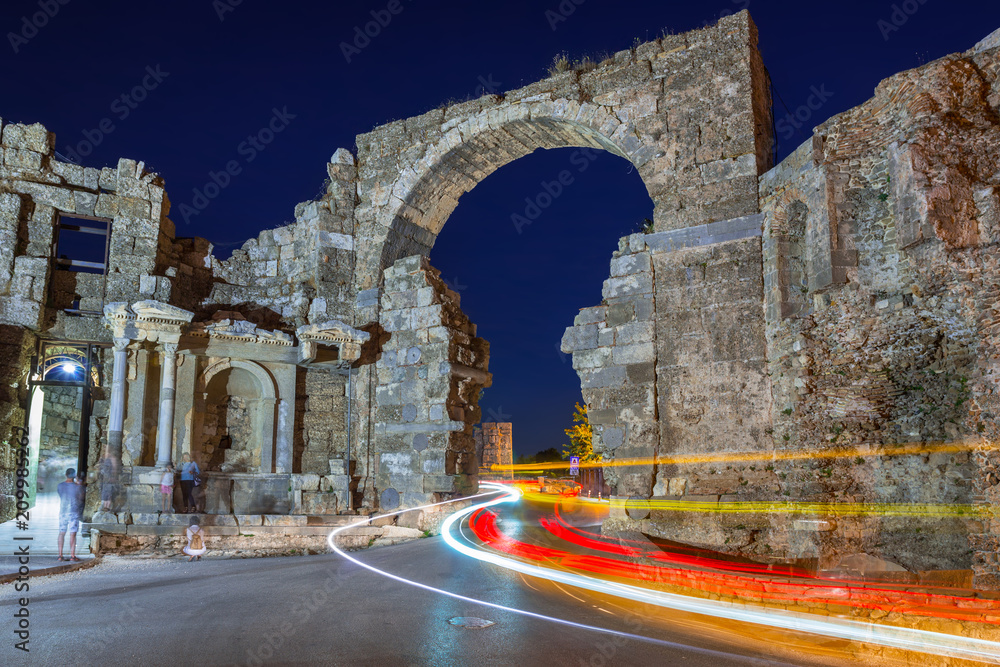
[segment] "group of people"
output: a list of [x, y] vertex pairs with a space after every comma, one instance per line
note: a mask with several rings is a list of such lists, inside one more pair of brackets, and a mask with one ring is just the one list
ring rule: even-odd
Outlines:
[[[80, 529], [86, 494], [85, 479], [70, 467], [66, 472], [66, 480], [58, 485], [57, 491], [60, 501], [58, 544], [58, 561], [81, 561], [76, 555], [77, 535]], [[193, 496], [193, 490], [201, 472], [196, 462], [192, 460], [189, 454], [184, 454], [180, 468], [181, 484], [185, 513], [195, 513], [197, 509]], [[196, 517], [192, 517], [185, 533], [187, 544], [183, 549], [189, 561], [200, 560], [207, 550], [203, 532]], [[163, 512], [172, 511], [175, 470], [169, 464], [161, 480], [161, 491], [163, 499]], [[106, 457], [101, 466], [102, 485], [101, 490], [102, 509], [109, 512], [114, 488], [109, 482], [113, 471], [104, 464], [111, 458]], [[67, 531], [70, 535], [68, 558], [64, 557], [64, 542]]]
[[[180, 479], [184, 508], [183, 512], [188, 513], [197, 512], [197, 505], [194, 500], [193, 491], [197, 481], [200, 477], [201, 472], [197, 462], [193, 461], [189, 454], [184, 454], [182, 460], [180, 468]], [[173, 512], [173, 495], [176, 470], [169, 463], [161, 479], [160, 485], [162, 498], [162, 513]]]

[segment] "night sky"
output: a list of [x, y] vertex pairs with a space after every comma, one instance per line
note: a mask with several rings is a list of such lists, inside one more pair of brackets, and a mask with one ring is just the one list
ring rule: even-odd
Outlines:
[[[845, 2], [778, 2], [766, 0], [716, 0], [705, 2], [629, 2], [622, 0], [575, 0], [501, 3], [390, 1], [301, 3], [228, 0], [156, 3], [67, 0], [4, 0], [0, 13], [0, 118], [26, 123], [41, 122], [57, 135], [58, 152], [88, 166], [115, 166], [120, 156], [141, 160], [165, 178], [179, 236], [206, 236], [222, 257], [264, 229], [292, 222], [294, 205], [321, 193], [327, 160], [338, 147], [354, 148], [354, 137], [378, 125], [488, 92], [502, 92], [544, 78], [555, 53], [600, 58], [667, 31], [677, 33], [700, 27], [747, 7], [759, 28], [761, 51], [774, 83], [779, 160], [808, 137], [811, 127], [868, 99], [880, 79], [969, 47], [1000, 26], [1000, 3], [928, 0]], [[568, 149], [536, 152], [498, 171], [462, 199], [433, 248], [432, 262], [463, 299], [463, 307], [492, 345], [493, 387], [483, 395], [484, 421], [513, 421], [515, 450], [525, 454], [565, 443], [574, 403], [581, 399], [577, 376], [557, 344], [579, 308], [599, 304], [602, 284], [619, 237], [637, 230], [653, 208], [640, 178], [628, 162], [609, 154]], [[575, 180], [530, 226], [515, 227], [511, 218], [566, 168]], [[243, 170], [199, 214], [183, 216], [180, 209], [230, 160], [239, 160]], [[283, 128], [267, 146], [251, 147], [244, 140], [268, 124], [277, 113]], [[782, 119], [811, 99], [824, 101], [799, 131]], [[375, 18], [387, 23], [359, 49], [355, 44], [356, 31]]]

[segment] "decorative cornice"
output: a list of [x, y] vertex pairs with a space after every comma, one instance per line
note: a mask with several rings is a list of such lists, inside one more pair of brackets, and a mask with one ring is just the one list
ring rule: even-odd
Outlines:
[[195, 336], [204, 337], [217, 340], [287, 346], [295, 345], [291, 335], [280, 331], [270, 331], [257, 328], [255, 324], [244, 319], [237, 313], [225, 312], [216, 314], [216, 319], [207, 323], [198, 323], [190, 333]]
[[299, 359], [301, 364], [312, 364], [317, 357], [319, 345], [335, 345], [338, 349], [338, 356], [340, 361], [354, 361], [360, 358], [361, 347], [370, 337], [369, 333], [355, 329], [344, 323], [336, 320], [326, 321], [328, 322], [307, 325], [297, 328], [296, 335], [300, 342]]

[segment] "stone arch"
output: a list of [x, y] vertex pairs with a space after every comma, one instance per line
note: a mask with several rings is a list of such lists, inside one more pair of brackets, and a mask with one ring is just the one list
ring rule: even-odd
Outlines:
[[[201, 420], [192, 447], [201, 450], [202, 464], [207, 468], [220, 468], [231, 472], [254, 471], [269, 473], [274, 470], [277, 414], [279, 396], [276, 383], [267, 369], [255, 362], [244, 360], [223, 359], [208, 366], [199, 377], [197, 401]], [[216, 419], [209, 425], [204, 421], [209, 418], [210, 404], [217, 406], [220, 396], [211, 396], [220, 392], [226, 397], [226, 416], [235, 410], [246, 420], [239, 426], [246, 434], [234, 449], [231, 432], [235, 424], [224, 423], [226, 443], [215, 443], [210, 451], [205, 447], [210, 436], [219, 435], [217, 430], [224, 419], [217, 414], [210, 415]], [[224, 388], [217, 385], [223, 380], [227, 383]], [[255, 453], [259, 446], [259, 458]]]
[[256, 378], [260, 384], [263, 398], [274, 399], [278, 398], [278, 391], [274, 380], [268, 371], [261, 365], [252, 361], [232, 359], [223, 359], [210, 365], [203, 371], [199, 384], [200, 390], [204, 391], [210, 381], [220, 372], [234, 368], [246, 370]]
[[[477, 401], [465, 399], [468, 385], [488, 386], [488, 344], [475, 336], [475, 326], [460, 314], [458, 295], [447, 289], [426, 258], [462, 195], [504, 166], [539, 149], [568, 148], [603, 150], [627, 160], [635, 167], [654, 206], [654, 229], [665, 244], [717, 244], [732, 235], [742, 241], [748, 217], [760, 212], [758, 175], [771, 167], [772, 128], [768, 78], [756, 48], [757, 32], [746, 12], [722, 19], [717, 26], [634, 46], [595, 66], [562, 72], [519, 89], [437, 109], [379, 127], [357, 137], [357, 186], [353, 198], [355, 324], [380, 327], [388, 336], [374, 367], [364, 367], [353, 398], [379, 416], [368, 422], [368, 432], [382, 458], [366, 495], [377, 505], [376, 489], [397, 491], [406, 507], [474, 489], [474, 455], [459, 465], [459, 456], [474, 450], [472, 426], [479, 419]], [[615, 274], [604, 288], [624, 298], [637, 294], [652, 304], [652, 272], [648, 265], [642, 279]], [[632, 365], [654, 361], [648, 345], [631, 351]], [[755, 241], [748, 241], [748, 257], [761, 252]], [[655, 376], [643, 380], [655, 397]], [[420, 340], [434, 342], [434, 350], [419, 348]], [[659, 440], [659, 430], [652, 426], [648, 440]]]
[[593, 68], [566, 71], [505, 94], [487, 96], [381, 126], [357, 137], [358, 196], [355, 217], [358, 259], [357, 290], [364, 291], [381, 286], [382, 272], [399, 259], [415, 255], [428, 255], [437, 235], [462, 196], [497, 169], [539, 149], [573, 147], [606, 150], [634, 164], [653, 202], [655, 230], [669, 231], [758, 213], [758, 175], [771, 166], [772, 128], [767, 76], [756, 48], [756, 29], [746, 12], [741, 12], [704, 31], [649, 42], [618, 53]]
[[[388, 229], [378, 268], [384, 269], [400, 258], [415, 255], [428, 255], [438, 234], [462, 197], [496, 170], [539, 149], [580, 148], [606, 151], [630, 161], [636, 167], [651, 197], [656, 201], [650, 186], [656, 157], [663, 157], [666, 150], [654, 143], [645, 143], [634, 123], [618, 120], [614, 107], [562, 98], [544, 102], [517, 102], [481, 111], [451, 129], [426, 151], [422, 159], [404, 169], [392, 188], [391, 195], [382, 207], [372, 199], [377, 218]], [[648, 100], [647, 115], [655, 115], [657, 108], [656, 100]], [[626, 117], [640, 113], [633, 109]]]

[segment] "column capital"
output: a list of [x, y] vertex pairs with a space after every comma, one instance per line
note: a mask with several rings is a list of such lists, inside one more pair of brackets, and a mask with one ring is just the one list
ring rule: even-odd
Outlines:
[[128, 337], [124, 336], [115, 336], [113, 342], [113, 350], [116, 352], [121, 352], [125, 350], [132, 341], [132, 339]]
[[180, 343], [174, 342], [164, 342], [160, 344], [160, 351], [165, 357], [169, 357], [176, 356], [178, 349]]

